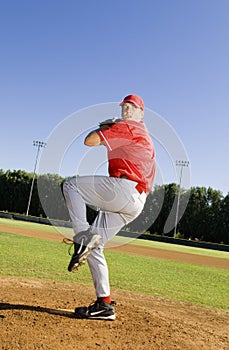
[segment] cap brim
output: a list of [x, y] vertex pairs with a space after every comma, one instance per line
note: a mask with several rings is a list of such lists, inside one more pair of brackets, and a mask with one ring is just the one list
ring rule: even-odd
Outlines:
[[138, 105], [135, 101], [127, 100], [126, 101], [122, 101], [120, 104], [120, 106], [121, 106], [126, 103], [131, 103], [135, 105], [136, 107], [141, 108], [142, 108], [142, 107]]

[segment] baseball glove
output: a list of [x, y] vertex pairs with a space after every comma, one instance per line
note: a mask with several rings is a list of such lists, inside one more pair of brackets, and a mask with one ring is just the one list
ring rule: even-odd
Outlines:
[[121, 121], [123, 119], [120, 119], [116, 117], [112, 118], [106, 120], [99, 123], [99, 128], [102, 130], [108, 129], [108, 128], [117, 123]]

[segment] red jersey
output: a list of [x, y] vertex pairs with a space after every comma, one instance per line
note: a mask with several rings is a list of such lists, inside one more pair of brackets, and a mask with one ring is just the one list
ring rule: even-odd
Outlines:
[[123, 120], [113, 125], [107, 129], [99, 131], [98, 134], [106, 147], [108, 152], [108, 159], [109, 165], [108, 170], [110, 177], [125, 177], [138, 183], [147, 195], [152, 188], [155, 174], [155, 155], [154, 146], [144, 123], [131, 120], [125, 121]]

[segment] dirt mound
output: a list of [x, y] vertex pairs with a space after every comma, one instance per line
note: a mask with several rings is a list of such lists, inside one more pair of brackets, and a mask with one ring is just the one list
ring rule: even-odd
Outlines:
[[7, 350], [18, 349], [23, 350], [48, 349], [52, 350], [73, 349], [100, 349], [117, 350], [144, 349], [148, 350], [157, 349], [164, 350], [177, 349], [184, 350], [189, 349], [224, 350], [229, 349], [228, 325], [228, 313], [218, 310], [198, 306], [130, 292], [114, 290], [112, 294], [117, 303], [116, 308], [116, 314], [117, 318], [114, 322], [110, 321], [78, 320], [72, 317], [75, 306], [88, 305], [88, 301], [93, 301], [94, 291], [92, 287], [38, 280], [31, 280], [1, 277], [1, 286], [0, 318], [1, 330], [1, 350]]

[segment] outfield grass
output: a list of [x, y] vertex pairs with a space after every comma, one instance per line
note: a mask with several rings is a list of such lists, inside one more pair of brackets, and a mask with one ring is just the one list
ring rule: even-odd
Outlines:
[[[170, 250], [187, 253], [207, 256], [221, 258], [229, 259], [229, 252], [213, 250], [187, 246], [183, 246], [175, 244], [172, 244], [161, 242], [146, 240], [134, 239], [127, 237], [117, 236], [112, 239], [114, 243], [122, 245], [127, 244], [132, 244], [140, 246], [145, 246], [160, 249]], [[57, 227], [49, 225], [33, 223], [29, 222], [7, 219], [0, 218], [0, 225], [6, 225], [10, 226], [23, 228], [37, 230], [47, 232], [51, 232], [59, 234], [60, 233], [67, 235], [73, 231], [68, 228]]]
[[[209, 306], [225, 310], [229, 310], [229, 271], [227, 270], [194, 265], [127, 254], [109, 251], [105, 251], [110, 271], [111, 288], [116, 289], [120, 289], [144, 293], [176, 300], [185, 301], [205, 306]], [[13, 276], [31, 278], [37, 278], [58, 281], [92, 285], [90, 273], [87, 264], [75, 273], [70, 273], [66, 270], [69, 261], [69, 257], [66, 246], [60, 243], [28, 237], [19, 236], [3, 232], [0, 235], [0, 249], [1, 259], [0, 272], [2, 276]]]
[[27, 221], [22, 221], [10, 219], [0, 218], [0, 225], [5, 225], [10, 226], [23, 228], [30, 229], [38, 230], [46, 232], [58, 232], [56, 228], [54, 226], [50, 225], [35, 223]]
[[192, 254], [201, 255], [212, 257], [222, 258], [229, 259], [229, 252], [223, 251], [219, 251], [210, 249], [206, 249], [195, 247], [180, 245], [176, 244], [172, 244], [161, 242], [147, 240], [139, 239], [132, 239], [124, 237], [118, 236], [114, 237], [113, 240], [111, 240], [119, 244], [131, 244], [141, 246], [150, 247], [160, 249], [170, 250], [180, 252]]

